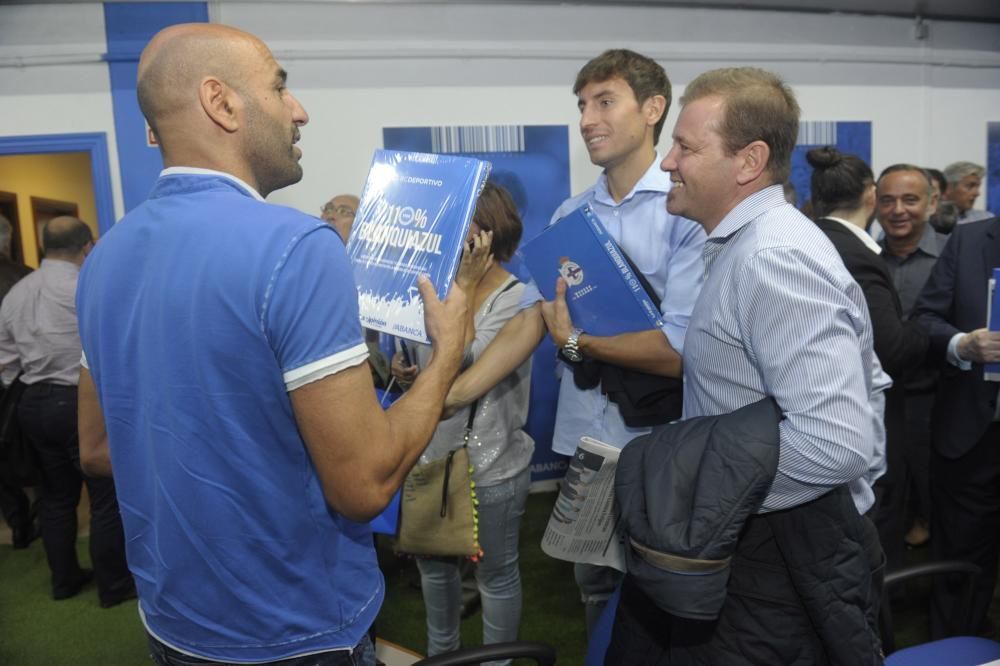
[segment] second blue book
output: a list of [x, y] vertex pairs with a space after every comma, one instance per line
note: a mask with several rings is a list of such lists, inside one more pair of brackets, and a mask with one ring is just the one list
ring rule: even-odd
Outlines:
[[585, 204], [554, 223], [522, 247], [521, 251], [526, 265], [546, 301], [554, 298], [557, 278], [562, 277], [568, 285], [566, 300], [574, 325], [592, 335], [603, 336], [661, 328], [664, 324], [659, 308], [649, 297], [617, 244], [609, 235], [589, 205]]

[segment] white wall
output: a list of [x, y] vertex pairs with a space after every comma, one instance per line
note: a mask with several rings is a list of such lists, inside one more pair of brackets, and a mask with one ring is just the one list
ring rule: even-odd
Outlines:
[[24, 5], [0, 6], [0, 136], [103, 132], [107, 134], [114, 203], [117, 216], [123, 212], [121, 186], [108, 69], [100, 56], [106, 51], [102, 5], [97, 2], [59, 5]]
[[[471, 124], [570, 124], [572, 189], [578, 192], [596, 177], [576, 136], [577, 111], [570, 90], [575, 73], [586, 60], [607, 47], [627, 46], [656, 58], [667, 68], [678, 98], [684, 84], [703, 70], [719, 66], [752, 64], [779, 71], [795, 88], [806, 120], [872, 120], [874, 169], [902, 160], [939, 167], [958, 159], [986, 162], [986, 121], [1000, 121], [1000, 26], [928, 21], [928, 39], [916, 39], [913, 21], [888, 17], [557, 4], [475, 5], [307, 2], [233, 2], [218, 0], [209, 4], [211, 19], [245, 28], [266, 40], [290, 74], [290, 85], [312, 116], [302, 134], [304, 182], [273, 195], [271, 199], [315, 213], [320, 203], [341, 190], [360, 190], [373, 148], [380, 147], [383, 126]], [[108, 132], [117, 210], [122, 211], [107, 69], [100, 57], [104, 53], [103, 10], [98, 2], [58, 5], [0, 5], [0, 135], [95, 131]], [[667, 135], [678, 113], [675, 103], [667, 122]]]

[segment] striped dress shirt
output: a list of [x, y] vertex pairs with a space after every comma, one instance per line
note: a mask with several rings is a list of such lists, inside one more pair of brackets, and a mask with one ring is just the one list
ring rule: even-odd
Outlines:
[[733, 209], [710, 235], [704, 247], [705, 282], [689, 323], [684, 356], [684, 418], [727, 413], [772, 395], [786, 416], [780, 425], [780, 451], [777, 475], [760, 512], [794, 507], [814, 499], [839, 486], [848, 484], [860, 513], [867, 511], [875, 500], [866, 478], [875, 459], [877, 416], [872, 409], [873, 336], [864, 295], [823, 232], [784, 200], [781, 186], [772, 186], [753, 194]]

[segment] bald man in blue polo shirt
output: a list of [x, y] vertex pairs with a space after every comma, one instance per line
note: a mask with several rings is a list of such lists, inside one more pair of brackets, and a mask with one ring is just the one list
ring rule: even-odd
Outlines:
[[84, 353], [79, 402], [81, 462], [88, 473], [115, 474], [131, 566], [153, 658], [159, 664], [190, 663], [192, 657], [215, 662], [308, 664], [375, 664], [367, 634], [385, 593], [367, 521], [383, 509], [433, 434], [448, 388], [460, 365], [466, 304], [459, 289], [441, 303], [425, 278], [419, 283], [435, 355], [406, 396], [384, 413], [375, 398], [357, 307], [357, 294], [342, 241], [324, 221], [263, 201], [269, 193], [301, 179], [299, 135], [309, 116], [286, 87], [286, 74], [263, 43], [252, 35], [222, 25], [194, 24], [168, 27], [152, 39], [139, 62], [138, 102], [161, 145], [165, 167], [147, 201], [125, 216], [104, 238], [81, 272], [77, 302]]

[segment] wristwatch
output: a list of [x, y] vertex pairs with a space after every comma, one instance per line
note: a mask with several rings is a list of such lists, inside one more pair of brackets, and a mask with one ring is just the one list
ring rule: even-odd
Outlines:
[[584, 332], [582, 329], [574, 328], [561, 350], [564, 357], [571, 362], [579, 362], [583, 360], [583, 355], [580, 351], [579, 346], [579, 338]]

